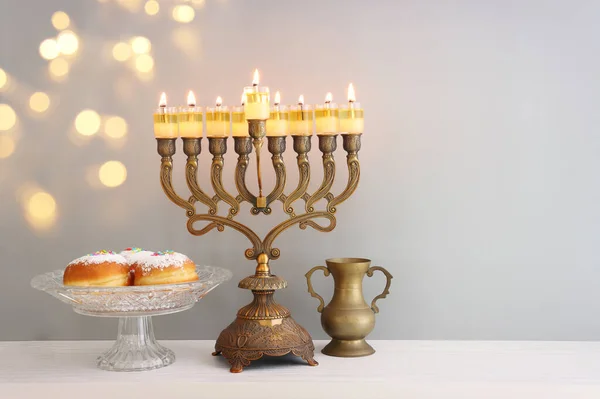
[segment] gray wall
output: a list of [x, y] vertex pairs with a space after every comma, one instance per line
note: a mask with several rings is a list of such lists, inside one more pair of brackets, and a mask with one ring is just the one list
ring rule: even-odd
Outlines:
[[[75, 315], [68, 306], [28, 286], [31, 276], [62, 267], [73, 258], [98, 249], [131, 246], [174, 249], [188, 254], [199, 262], [232, 269], [235, 279], [214, 291], [189, 312], [154, 319], [159, 338], [214, 339], [251, 295], [236, 288], [237, 281], [252, 272], [254, 266], [242, 256], [247, 241], [232, 230], [196, 238], [186, 232], [184, 213], [165, 199], [158, 182], [159, 161], [153, 138], [151, 116], [161, 90], [169, 92], [171, 101], [183, 100], [186, 89], [194, 88], [203, 104], [210, 104], [218, 94], [234, 105], [255, 66], [261, 69], [264, 84], [281, 91], [289, 104], [302, 92], [310, 103], [320, 102], [328, 90], [341, 102], [347, 82], [353, 81], [368, 115], [361, 154], [362, 181], [354, 196], [339, 208], [337, 230], [328, 234], [292, 229], [277, 240], [283, 256], [271, 266], [291, 284], [276, 296], [316, 338], [324, 338], [314, 300], [307, 293], [303, 273], [332, 256], [365, 256], [394, 273], [391, 296], [381, 302], [373, 339], [483, 339], [590, 340], [600, 338], [599, 298], [600, 174], [600, 112], [600, 50], [597, 1], [322, 1], [209, 1], [188, 27], [200, 41], [196, 51], [188, 55], [172, 44], [172, 31], [181, 26], [168, 18], [167, 2], [157, 17], [125, 11], [115, 3], [59, 1], [3, 1], [0, 16], [0, 65], [21, 82], [17, 92], [0, 94], [1, 102], [13, 105], [19, 116], [19, 143], [14, 155], [0, 161], [0, 260], [3, 272], [0, 284], [0, 340], [114, 338], [116, 321]], [[49, 17], [59, 8], [70, 13], [83, 44], [66, 83], [51, 82], [36, 48], [44, 38], [55, 35]], [[125, 145], [118, 150], [99, 137], [80, 147], [70, 141], [74, 117], [83, 107], [123, 116], [131, 127]], [[135, 35], [151, 38], [156, 65], [154, 80], [141, 83], [130, 70], [106, 56], [106, 44]], [[55, 196], [59, 214], [54, 228], [46, 233], [29, 229], [16, 194], [23, 182], [35, 182]], [[85, 181], [87, 166], [117, 158], [128, 167], [128, 181], [116, 189], [94, 189]], [[27, 95], [33, 90], [45, 90], [60, 102], [43, 118], [31, 118], [26, 111]], [[245, 209], [240, 220], [265, 233], [282, 214], [252, 218]], [[382, 277], [365, 281], [365, 295], [369, 300], [382, 288]], [[320, 292], [331, 294], [332, 281], [315, 275], [315, 286]], [[176, 167], [176, 187], [185, 190], [181, 156]], [[319, 153], [313, 154], [315, 184], [320, 180]], [[338, 189], [342, 188], [347, 173], [340, 168]], [[298, 179], [291, 166], [290, 185]], [[293, 152], [285, 160], [294, 166]]]

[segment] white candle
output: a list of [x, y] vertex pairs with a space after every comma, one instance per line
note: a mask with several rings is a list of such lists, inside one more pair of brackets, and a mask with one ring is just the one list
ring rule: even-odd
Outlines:
[[336, 135], [339, 131], [339, 113], [337, 105], [338, 104], [332, 103], [332, 93], [327, 93], [324, 105], [317, 105], [315, 111], [316, 133], [322, 135]]
[[308, 136], [313, 134], [313, 111], [311, 105], [304, 105], [304, 98], [302, 94], [299, 98], [297, 106], [292, 106], [289, 114], [289, 128], [291, 135], [304, 135]]
[[343, 133], [352, 134], [361, 134], [364, 130], [364, 110], [361, 108], [360, 103], [356, 102], [356, 97], [352, 83], [349, 84], [348, 91], [348, 104], [341, 107], [339, 112], [340, 128], [339, 130]]
[[243, 88], [246, 96], [244, 108], [245, 116], [246, 120], [267, 120], [270, 116], [269, 93], [269, 87], [259, 87], [259, 77], [258, 70], [255, 70], [253, 82], [252, 86]]
[[208, 137], [228, 137], [230, 132], [230, 113], [227, 106], [222, 106], [222, 100], [220, 96], [217, 99], [215, 108], [207, 108], [206, 115], [206, 128]]
[[266, 128], [267, 130], [266, 136], [286, 136], [288, 130], [288, 126], [289, 112], [287, 111], [287, 107], [280, 105], [280, 93], [276, 92], [274, 103], [274, 107], [271, 107], [270, 118], [268, 119]]
[[156, 138], [178, 138], [178, 120], [177, 109], [173, 107], [167, 108], [166, 94], [162, 92], [159, 102], [159, 107], [155, 112], [153, 116], [154, 122], [154, 133]]
[[179, 128], [179, 133], [182, 138], [197, 138], [202, 137], [203, 127], [202, 108], [196, 106], [196, 100], [192, 91], [190, 91], [187, 99], [188, 107], [182, 107], [178, 116]]

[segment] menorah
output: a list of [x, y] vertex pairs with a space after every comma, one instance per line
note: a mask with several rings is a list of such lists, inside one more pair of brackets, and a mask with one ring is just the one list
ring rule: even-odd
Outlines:
[[[239, 310], [236, 318], [218, 337], [213, 355], [222, 354], [230, 363], [232, 373], [240, 372], [253, 361], [265, 356], [281, 356], [290, 353], [300, 357], [313, 367], [318, 364], [314, 359], [314, 347], [310, 334], [292, 318], [289, 310], [274, 301], [274, 291], [287, 287], [287, 281], [271, 273], [269, 261], [280, 258], [280, 249], [273, 247], [274, 240], [285, 230], [297, 224], [302, 229], [309, 227], [322, 232], [332, 231], [336, 225], [336, 207], [351, 196], [358, 184], [360, 173], [358, 154], [360, 147], [361, 134], [342, 134], [344, 149], [347, 153], [348, 181], [344, 190], [337, 196], [330, 191], [335, 179], [335, 169], [334, 153], [337, 147], [337, 134], [318, 134], [319, 149], [322, 153], [323, 179], [318, 189], [312, 194], [307, 193], [311, 174], [308, 154], [311, 149], [311, 135], [292, 135], [294, 150], [297, 154], [297, 161], [299, 176], [297, 187], [290, 194], [285, 194], [286, 170], [282, 154], [286, 151], [286, 136], [267, 137], [268, 146], [275, 174], [275, 186], [267, 196], [263, 195], [260, 155], [266, 133], [266, 120], [248, 120], [249, 137], [234, 137], [234, 148], [238, 156], [234, 177], [238, 195], [231, 195], [223, 186], [224, 155], [227, 151], [227, 137], [208, 137], [209, 151], [212, 156], [210, 171], [211, 184], [215, 194], [211, 196], [200, 187], [197, 176], [199, 167], [198, 158], [201, 152], [201, 138], [182, 138], [184, 152], [187, 157], [186, 168], [186, 183], [192, 195], [187, 200], [177, 194], [172, 186], [173, 156], [176, 152], [176, 138], [157, 138], [158, 152], [162, 158], [160, 177], [162, 188], [171, 201], [186, 211], [188, 232], [196, 236], [201, 236], [216, 228], [219, 232], [228, 227], [238, 231], [248, 238], [252, 246], [245, 251], [245, 258], [257, 261], [255, 274], [242, 279], [238, 284], [239, 288], [252, 290], [253, 301]], [[281, 202], [287, 219], [273, 227], [262, 240], [251, 228], [234, 220], [243, 202], [250, 203], [252, 215], [264, 214], [269, 215], [276, 200]], [[256, 155], [258, 186], [258, 195], [253, 195], [246, 185], [246, 173], [253, 148]], [[222, 203], [229, 208], [225, 216], [218, 215], [218, 206]], [[196, 204], [201, 203], [209, 208], [207, 213], [197, 213]], [[304, 202], [302, 211], [296, 212], [294, 204], [298, 199]], [[324, 199], [326, 204], [324, 210], [317, 210], [317, 202]], [[196, 222], [208, 222], [200, 230], [194, 227]], [[327, 225], [317, 224], [318, 219], [326, 219]]]

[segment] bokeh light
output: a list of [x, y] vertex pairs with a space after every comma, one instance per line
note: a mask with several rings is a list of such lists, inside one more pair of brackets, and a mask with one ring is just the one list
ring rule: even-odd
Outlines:
[[0, 68], [0, 91], [3, 91], [8, 87], [9, 83], [8, 75], [7, 74], [4, 70]]
[[99, 169], [98, 174], [99, 179], [102, 184], [108, 187], [116, 187], [122, 184], [126, 180], [127, 176], [127, 169], [121, 162], [117, 161], [108, 161], [102, 165]]
[[75, 127], [78, 133], [85, 136], [90, 136], [95, 134], [100, 130], [101, 119], [98, 113], [93, 110], [87, 109], [80, 112], [77, 116], [75, 120]]
[[118, 116], [113, 116], [106, 119], [104, 126], [104, 133], [109, 137], [117, 139], [124, 137], [127, 133], [127, 125], [126, 121], [122, 118]]
[[59, 51], [63, 54], [68, 55], [72, 55], [76, 53], [79, 47], [79, 40], [77, 36], [74, 32], [69, 30], [65, 30], [60, 33], [57, 38], [57, 42]]
[[45, 229], [52, 226], [56, 219], [56, 201], [52, 195], [44, 191], [37, 191], [27, 198], [24, 203], [26, 220], [36, 229]]
[[173, 8], [172, 15], [173, 19], [178, 22], [183, 23], [188, 23], [192, 21], [195, 17], [195, 11], [191, 6], [187, 5], [177, 5]]
[[151, 47], [151, 43], [149, 39], [145, 37], [141, 36], [136, 36], [138, 37], [134, 37], [131, 41], [131, 47], [134, 53], [139, 54], [146, 54], [150, 52]]
[[17, 117], [15, 112], [12, 107], [7, 104], [0, 104], [0, 131], [6, 131], [12, 129], [16, 123]]
[[173, 42], [176, 47], [186, 55], [191, 57], [200, 53], [200, 37], [199, 33], [189, 26], [180, 26], [172, 31], [171, 36]]
[[42, 92], [37, 92], [32, 94], [29, 100], [29, 105], [32, 110], [39, 113], [45, 112], [49, 108], [50, 104], [50, 98], [46, 93]]
[[131, 54], [131, 48], [128, 44], [123, 42], [119, 42], [113, 46], [112, 53], [113, 57], [118, 61], [123, 62], [130, 58]]
[[51, 77], [55, 80], [60, 80], [68, 74], [70, 67], [68, 62], [62, 58], [58, 58], [51, 61], [48, 66]]
[[202, 8], [205, 4], [205, 0], [191, 0], [191, 3], [197, 8]]
[[145, 3], [144, 9], [146, 13], [147, 14], [152, 16], [157, 14], [158, 13], [160, 8], [158, 2], [154, 0], [150, 0]]
[[151, 72], [154, 66], [154, 60], [150, 55], [146, 54], [142, 54], [136, 58], [135, 65], [136, 69], [140, 72], [145, 73]]
[[55, 58], [59, 55], [59, 47], [57, 41], [54, 39], [46, 39], [42, 41], [39, 47], [39, 52], [42, 57], [47, 60], [51, 60]]
[[140, 9], [142, 1], [143, 0], [117, 0], [118, 3], [124, 8], [130, 11], [131, 12], [136, 12]]
[[64, 12], [62, 11], [57, 11], [52, 15], [51, 20], [53, 26], [58, 30], [63, 30], [69, 27], [70, 23], [70, 19], [68, 15]]
[[7, 157], [11, 156], [15, 149], [16, 145], [15, 141], [12, 137], [8, 136], [0, 136], [0, 159], [9, 158]]

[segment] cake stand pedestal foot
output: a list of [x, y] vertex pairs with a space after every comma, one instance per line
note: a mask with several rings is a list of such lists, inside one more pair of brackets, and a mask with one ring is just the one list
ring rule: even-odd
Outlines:
[[118, 335], [117, 339], [113, 347], [97, 358], [97, 364], [100, 369], [111, 371], [145, 371], [164, 367], [172, 364], [175, 360], [175, 354], [170, 350], [164, 347], [157, 342], [154, 335], [152, 320], [151, 316], [142, 316], [138, 317], [119, 317]]

